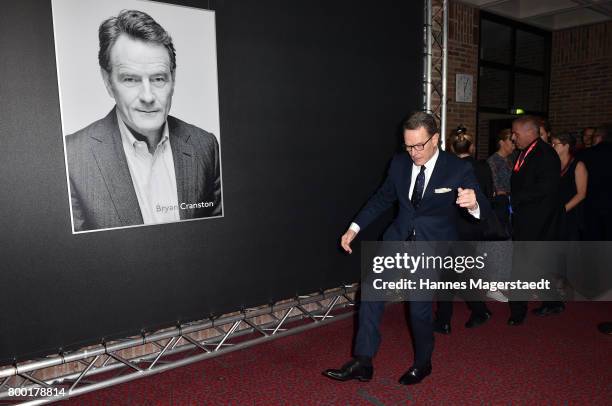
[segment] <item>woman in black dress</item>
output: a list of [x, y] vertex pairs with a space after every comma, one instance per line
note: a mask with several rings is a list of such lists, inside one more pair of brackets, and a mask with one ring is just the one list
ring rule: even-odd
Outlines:
[[[588, 174], [585, 164], [575, 157], [574, 151], [577, 139], [571, 134], [552, 135], [551, 144], [557, 153], [561, 161], [560, 205], [562, 205], [565, 211], [560, 229], [559, 241], [577, 241], [582, 239], [584, 228], [583, 202], [586, 196]], [[563, 302], [554, 297], [556, 300], [544, 302], [540, 308], [534, 309], [535, 314], [542, 316], [562, 311], [565, 307]], [[568, 258], [565, 258], [560, 266], [557, 282], [557, 288], [560, 292], [561, 297], [567, 294]]]
[[561, 203], [565, 210], [564, 222], [561, 233], [561, 240], [570, 241], [575, 241], [580, 240], [584, 230], [583, 211], [583, 202], [586, 196], [587, 188], [588, 173], [585, 164], [574, 156], [574, 148], [576, 144], [576, 139], [574, 135], [570, 134], [559, 134], [552, 137], [551, 144], [559, 156], [561, 163], [561, 182], [560, 189]]

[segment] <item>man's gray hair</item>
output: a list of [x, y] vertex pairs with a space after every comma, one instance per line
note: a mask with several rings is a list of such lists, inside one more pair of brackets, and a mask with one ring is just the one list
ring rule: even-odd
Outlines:
[[524, 125], [526, 124], [533, 128], [539, 135], [539, 129], [541, 121], [541, 118], [531, 115], [523, 115], [525, 116], [520, 116], [513, 121], [513, 123]]
[[418, 111], [413, 113], [406, 119], [405, 119], [402, 126], [404, 130], [416, 130], [422, 127], [425, 128], [429, 135], [432, 136], [438, 132], [438, 127], [435, 119], [433, 115], [422, 111]]
[[176, 67], [176, 54], [171, 37], [168, 32], [146, 13], [136, 10], [123, 10], [115, 17], [111, 17], [102, 22], [99, 28], [99, 50], [98, 57], [100, 67], [109, 73], [111, 72], [110, 53], [112, 47], [120, 35], [124, 34], [133, 39], [159, 44], [166, 48], [170, 57], [171, 71], [174, 74]]

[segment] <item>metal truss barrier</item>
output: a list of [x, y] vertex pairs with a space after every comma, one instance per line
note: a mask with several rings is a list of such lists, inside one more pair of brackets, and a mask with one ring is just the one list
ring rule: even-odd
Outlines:
[[439, 123], [442, 145], [444, 148], [447, 120], [446, 116], [447, 98], [448, 30], [448, 0], [426, 0], [424, 14], [424, 38], [423, 103], [424, 110], [434, 115]]
[[[166, 371], [206, 359], [327, 324], [333, 321], [350, 317], [354, 312], [347, 310], [356, 304], [351, 296], [358, 290], [358, 283], [324, 292], [243, 311], [238, 314], [213, 320], [204, 320], [184, 324], [171, 329], [163, 330], [142, 336], [60, 355], [55, 355], [38, 361], [21, 363], [0, 369], [0, 404], [42, 405]], [[35, 377], [42, 370], [61, 365], [79, 366], [79, 371], [48, 379]], [[145, 345], [153, 347], [153, 352], [129, 358], [125, 356], [125, 351]], [[193, 336], [206, 331], [215, 333], [213, 337], [200, 339]], [[271, 321], [261, 322], [263, 318]]]

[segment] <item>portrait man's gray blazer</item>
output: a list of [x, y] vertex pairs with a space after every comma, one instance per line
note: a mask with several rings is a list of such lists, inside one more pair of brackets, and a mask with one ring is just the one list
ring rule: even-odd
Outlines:
[[[66, 137], [66, 148], [74, 232], [143, 224], [143, 219], [133, 185], [123, 147], [115, 108], [106, 117], [95, 122], [83, 129]], [[219, 147], [214, 135], [169, 115], [167, 119], [176, 177], [178, 203], [192, 204], [213, 202], [206, 207], [179, 210], [181, 220], [222, 215]]]

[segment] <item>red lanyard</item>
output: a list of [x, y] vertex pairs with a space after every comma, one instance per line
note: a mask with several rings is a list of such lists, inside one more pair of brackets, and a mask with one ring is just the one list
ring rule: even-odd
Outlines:
[[525, 160], [528, 155], [534, 148], [537, 143], [537, 140], [532, 143], [532, 144], [527, 150], [520, 154], [514, 166], [514, 173], [519, 172], [520, 169], [524, 163]]

